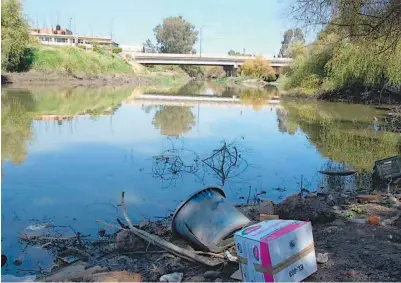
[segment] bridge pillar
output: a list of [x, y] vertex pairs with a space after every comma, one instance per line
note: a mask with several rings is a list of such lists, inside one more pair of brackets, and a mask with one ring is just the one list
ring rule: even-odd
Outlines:
[[237, 70], [239, 69], [234, 66], [223, 66], [224, 69], [226, 73], [227, 78], [228, 77], [237, 76]]

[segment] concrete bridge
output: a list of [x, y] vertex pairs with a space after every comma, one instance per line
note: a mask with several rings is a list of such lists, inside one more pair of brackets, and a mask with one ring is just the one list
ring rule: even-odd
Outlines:
[[[196, 65], [217, 66], [221, 66], [224, 68], [228, 75], [235, 76], [238, 68], [241, 65], [247, 60], [254, 60], [256, 57], [246, 56], [239, 56], [217, 55], [202, 55], [202, 56], [195, 54], [177, 54], [155, 53], [131, 53], [130, 55], [135, 58], [136, 62], [145, 65]], [[264, 56], [262, 57], [269, 61], [272, 66], [276, 71], [278, 75], [282, 67], [287, 66], [292, 62], [292, 58], [271, 58]]]

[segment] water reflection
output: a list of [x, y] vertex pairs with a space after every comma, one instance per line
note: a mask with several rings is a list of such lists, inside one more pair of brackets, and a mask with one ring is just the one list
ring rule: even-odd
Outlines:
[[[248, 202], [251, 196], [264, 190], [263, 196], [278, 201], [290, 194], [299, 192], [301, 186], [313, 191], [321, 185], [328, 190], [351, 188], [364, 189], [370, 186], [370, 172], [375, 160], [399, 153], [399, 134], [381, 131], [376, 132], [370, 127], [374, 117], [382, 118], [382, 112], [368, 106], [313, 102], [300, 100], [285, 102], [280, 105], [270, 105], [269, 100], [278, 94], [276, 88], [256, 89], [230, 88], [205, 82], [194, 82], [186, 86], [164, 86], [165, 91], [158, 92], [159, 86], [143, 88], [104, 88], [32, 89], [28, 90], [2, 89], [2, 166], [6, 177], [2, 180], [3, 248], [13, 258], [19, 257], [20, 249], [16, 235], [34, 220], [49, 219], [59, 225], [70, 225], [77, 231], [87, 234], [97, 232], [96, 218], [113, 222], [118, 215], [113, 205], [118, 202], [121, 191], [127, 191], [127, 204], [134, 221], [138, 222], [145, 217], [165, 216], [190, 194], [207, 185], [222, 185], [231, 201]], [[355, 175], [341, 179], [328, 179], [316, 172], [322, 169], [353, 167], [358, 171]], [[30, 269], [39, 263], [37, 253], [26, 260], [21, 268]], [[165, 98], [171, 95], [189, 96], [184, 102]], [[157, 94], [163, 93], [163, 99], [146, 99], [146, 93]], [[13, 265], [8, 272], [17, 273]]]
[[283, 103], [284, 109], [277, 109], [278, 126], [281, 132], [286, 132], [293, 134], [298, 129], [307, 134], [311, 142], [315, 145], [322, 155], [329, 157], [333, 161], [345, 163], [359, 170], [371, 172], [375, 161], [384, 158], [400, 154], [400, 150], [401, 136], [397, 133], [382, 131], [378, 132], [373, 129], [372, 124], [376, 121], [375, 117], [383, 117], [384, 113], [372, 107], [360, 105], [352, 105], [337, 103], [322, 103], [299, 101], [288, 101]]
[[32, 95], [27, 91], [20, 91], [17, 93], [11, 93], [6, 91], [2, 91], [1, 98], [2, 107], [1, 118], [2, 127], [1, 128], [1, 143], [2, 153], [1, 158], [2, 162], [10, 159], [14, 164], [20, 164], [26, 159], [28, 144], [33, 135], [31, 126], [32, 120], [31, 113], [34, 108], [34, 101]]
[[160, 129], [160, 133], [163, 135], [173, 137], [177, 137], [190, 131], [195, 125], [196, 127], [195, 117], [192, 112], [190, 107], [171, 106], [159, 106], [156, 111], [152, 122], [153, 126], [157, 129]]

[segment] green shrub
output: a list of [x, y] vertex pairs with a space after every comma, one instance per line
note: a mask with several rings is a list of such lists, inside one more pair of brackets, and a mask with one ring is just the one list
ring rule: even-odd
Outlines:
[[112, 49], [112, 53], [117, 54], [121, 52], [122, 52], [122, 48], [118, 47], [113, 47]]
[[104, 49], [97, 44], [94, 44], [93, 47], [93, 51], [101, 54], [104, 54], [105, 50], [104, 52]]
[[272, 81], [276, 80], [276, 74], [274, 69], [267, 60], [263, 59], [263, 57], [259, 56], [252, 60], [246, 60], [242, 66], [241, 67], [241, 74], [245, 76], [254, 77], [262, 79], [266, 81]]
[[24, 60], [26, 56], [26, 49], [30, 41], [29, 28], [27, 21], [24, 18], [22, 14], [21, 5], [15, 0], [1, 1], [1, 46], [2, 68], [8, 71], [21, 71], [21, 68], [26, 68]]

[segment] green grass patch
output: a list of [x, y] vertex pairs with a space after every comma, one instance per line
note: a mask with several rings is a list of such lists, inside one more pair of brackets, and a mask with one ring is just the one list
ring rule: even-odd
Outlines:
[[32, 70], [49, 72], [54, 71], [60, 71], [65, 72], [71, 75], [77, 75], [84, 74], [88, 75], [103, 74], [134, 74], [131, 66], [119, 56], [108, 52], [101, 53], [74, 47], [61, 47], [39, 46], [32, 46], [33, 59]]

